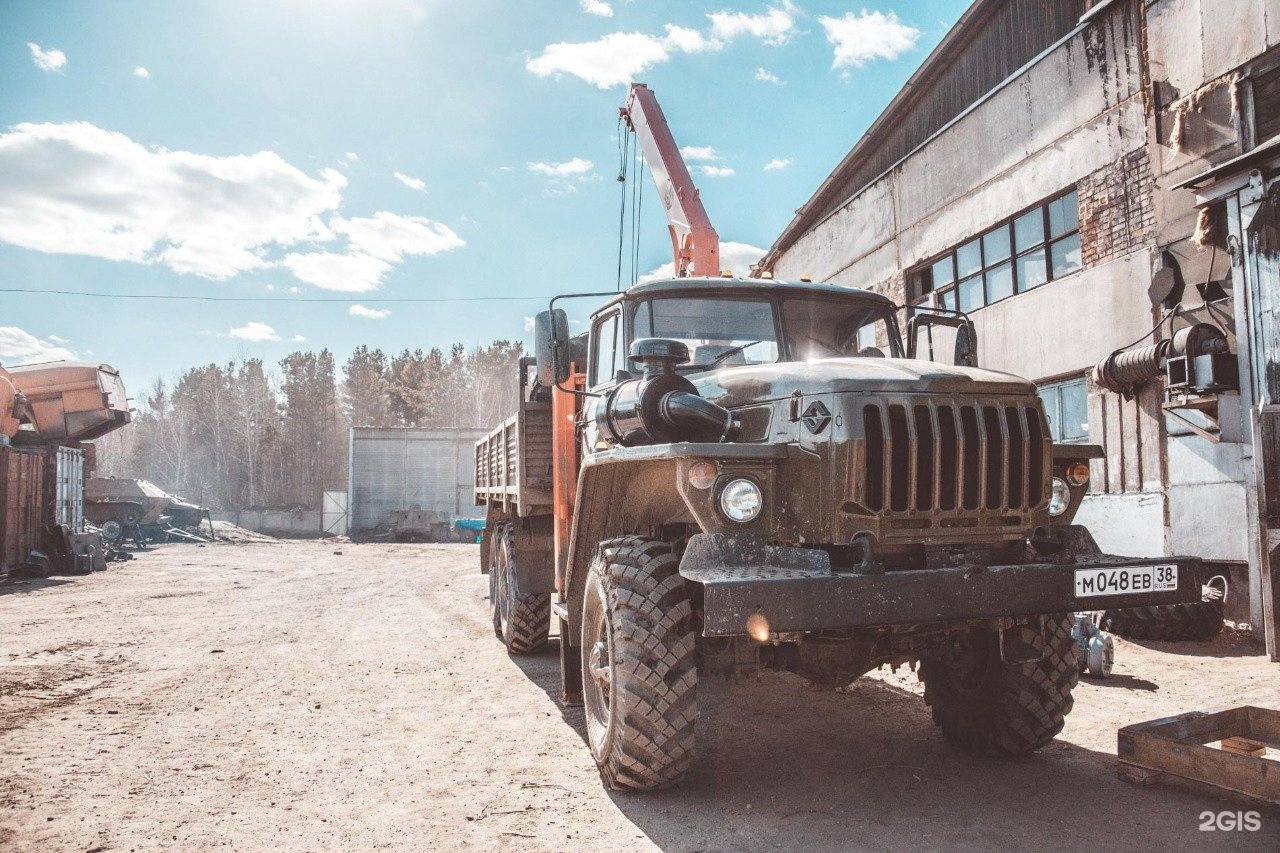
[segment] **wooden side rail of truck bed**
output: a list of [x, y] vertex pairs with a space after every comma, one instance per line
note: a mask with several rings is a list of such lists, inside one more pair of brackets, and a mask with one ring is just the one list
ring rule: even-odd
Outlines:
[[522, 382], [519, 410], [475, 445], [475, 503], [521, 516], [550, 513], [552, 502], [552, 480], [551, 401], [528, 400], [527, 384]]

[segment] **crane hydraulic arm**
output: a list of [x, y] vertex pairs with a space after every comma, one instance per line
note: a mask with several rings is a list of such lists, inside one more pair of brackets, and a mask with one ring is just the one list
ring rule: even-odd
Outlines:
[[715, 276], [719, 274], [719, 241], [667, 122], [653, 92], [643, 83], [632, 83], [626, 105], [620, 111], [628, 126], [635, 133], [645, 160], [652, 174], [667, 217], [673, 248], [676, 277], [685, 277], [695, 273], [701, 276]]

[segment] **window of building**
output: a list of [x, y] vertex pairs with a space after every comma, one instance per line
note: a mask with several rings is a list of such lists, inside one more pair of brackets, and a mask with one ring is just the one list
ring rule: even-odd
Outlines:
[[1241, 136], [1244, 150], [1251, 150], [1280, 134], [1280, 50], [1273, 49], [1252, 62], [1244, 71], [1240, 93], [1240, 120], [1238, 130]]
[[910, 273], [912, 296], [918, 303], [936, 298], [938, 306], [951, 310], [970, 312], [1079, 270], [1082, 266], [1079, 229], [1079, 209], [1077, 192], [1073, 190], [1002, 223]]
[[1085, 379], [1081, 377], [1076, 379], [1039, 386], [1038, 393], [1043, 402], [1050, 426], [1050, 431], [1053, 441], [1061, 443], [1081, 443], [1088, 440], [1088, 426], [1087, 395]]

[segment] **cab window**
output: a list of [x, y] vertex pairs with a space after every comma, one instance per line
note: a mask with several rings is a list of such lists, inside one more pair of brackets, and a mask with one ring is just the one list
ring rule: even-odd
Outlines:
[[797, 360], [838, 357], [902, 357], [901, 346], [893, 316], [884, 306], [862, 300], [819, 298], [787, 298], [782, 305], [783, 324], [791, 357]]
[[678, 340], [687, 345], [691, 362], [680, 369], [697, 370], [776, 362], [779, 357], [779, 344], [773, 306], [769, 300], [740, 299], [719, 297], [666, 297], [645, 301], [637, 307], [633, 322], [634, 338], [652, 337]]

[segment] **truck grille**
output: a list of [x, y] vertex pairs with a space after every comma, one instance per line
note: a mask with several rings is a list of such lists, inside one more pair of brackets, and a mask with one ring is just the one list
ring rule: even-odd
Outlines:
[[909, 401], [867, 404], [862, 411], [866, 450], [862, 500], [875, 513], [950, 512], [960, 514], [1030, 510], [1045, 500], [1045, 481], [1049, 452], [1041, 409], [1022, 400], [969, 402]]

